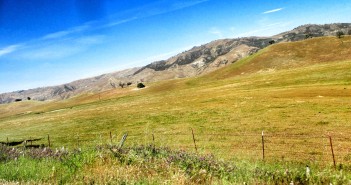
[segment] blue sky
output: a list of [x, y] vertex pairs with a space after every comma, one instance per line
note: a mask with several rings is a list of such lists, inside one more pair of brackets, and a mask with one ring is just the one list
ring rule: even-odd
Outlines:
[[244, 1], [232, 0], [155, 0], [151, 1], [131, 0], [0, 0], [0, 93], [18, 90], [62, 84], [75, 80], [137, 66], [142, 66], [154, 61], [164, 59], [191, 48], [217, 39], [251, 36], [269, 36], [292, 29], [300, 25], [309, 23], [318, 24], [341, 22], [351, 22], [351, 1], [347, 0], [303, 0], [248, 0]]

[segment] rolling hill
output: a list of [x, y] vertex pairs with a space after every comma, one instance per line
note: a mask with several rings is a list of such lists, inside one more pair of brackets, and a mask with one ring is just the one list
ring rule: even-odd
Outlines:
[[[347, 34], [351, 28], [351, 24], [345, 23], [337, 24], [315, 25], [306, 25], [298, 27], [290, 31], [286, 32], [270, 37], [253, 37], [230, 39], [217, 40], [201, 46], [198, 46], [165, 60], [157, 61], [143, 67], [129, 69], [109, 74], [105, 74], [95, 77], [76, 81], [58, 86], [46, 87], [0, 94], [0, 103], [7, 103], [15, 101], [17, 99], [25, 100], [29, 97], [30, 99], [38, 101], [53, 100], [61, 100], [80, 95], [100, 92], [117, 88], [119, 83], [124, 83], [131, 82], [135, 85], [138, 81], [155, 82], [165, 80], [198, 76], [204, 75], [221, 68], [238, 62], [241, 59], [251, 55], [266, 47], [272, 43], [299, 41], [316, 37], [335, 35], [335, 31], [342, 31]], [[298, 55], [303, 55], [304, 50], [303, 47], [308, 47], [304, 45], [300, 49], [302, 50], [290, 61], [286, 60], [279, 55], [285, 55], [284, 51], [281, 52], [277, 50], [275, 56], [271, 56], [277, 61], [271, 61], [271, 70], [292, 67], [291, 65], [295, 65], [299, 66], [298, 62], [302, 63], [306, 60], [300, 60]], [[324, 58], [325, 61], [331, 59], [332, 55], [322, 54], [326, 51], [317, 51], [323, 53], [318, 57], [318, 60]], [[252, 71], [264, 67], [257, 63], [253, 62]], [[249, 67], [244, 67], [242, 72], [235, 72], [240, 73], [247, 71]], [[346, 53], [341, 53], [339, 58], [343, 58]], [[282, 51], [290, 48], [281, 48]], [[312, 60], [318, 63], [317, 58]], [[256, 61], [261, 60], [263, 56]]]
[[[133, 87], [113, 89], [93, 94], [85, 94], [58, 101], [25, 101], [0, 105], [0, 142], [25, 140], [29, 138], [42, 138], [41, 142], [46, 145], [46, 137], [50, 136], [51, 148], [68, 148], [72, 155], [58, 159], [45, 158], [41, 159], [23, 158], [3, 163], [3, 179], [29, 181], [34, 184], [56, 182], [60, 180], [73, 183], [91, 182], [104, 184], [122, 179], [139, 182], [152, 182], [160, 178], [160, 182], [173, 181], [175, 176], [179, 179], [206, 179], [210, 182], [226, 182], [221, 175], [213, 175], [212, 170], [204, 171], [204, 159], [216, 157], [225, 164], [233, 164], [234, 168], [223, 165], [215, 169], [224, 174], [223, 169], [232, 170], [228, 172], [235, 179], [226, 179], [229, 183], [238, 182], [283, 184], [293, 182], [320, 184], [335, 182], [348, 183], [350, 174], [350, 150], [351, 144], [348, 137], [351, 133], [350, 125], [351, 101], [351, 36], [346, 36], [339, 39], [334, 37], [325, 37], [311, 38], [295, 42], [283, 42], [271, 45], [245, 58], [204, 75], [180, 79], [174, 79], [147, 83], [147, 88], [138, 90]], [[105, 148], [117, 143], [124, 133], [129, 133], [124, 148], [131, 147], [129, 152], [114, 156]], [[327, 135], [333, 137], [335, 156], [340, 171], [331, 167], [332, 161]], [[262, 163], [261, 138], [264, 130], [266, 157]], [[305, 178], [306, 164], [313, 170], [312, 178]], [[199, 167], [190, 174], [178, 178], [178, 174], [187, 174], [194, 166]], [[172, 163], [166, 163], [171, 159], [179, 159], [179, 167]], [[197, 149], [194, 149], [192, 133], [195, 133]], [[194, 159], [192, 152], [196, 152], [200, 157]], [[145, 151], [140, 145], [151, 146]], [[165, 155], [174, 150], [177, 155]], [[218, 166], [218, 162], [211, 160], [210, 163]], [[179, 183], [190, 184], [187, 180]], [[156, 150], [155, 156], [149, 156]], [[200, 181], [190, 181], [196, 184]]]
[[[306, 133], [300, 128], [308, 128], [314, 132], [321, 133], [320, 127], [313, 124], [319, 121], [324, 121], [332, 123], [322, 127], [327, 130], [338, 129], [349, 133], [349, 129], [344, 130], [349, 119], [351, 91], [351, 61], [350, 51], [351, 45], [351, 36], [346, 36], [340, 39], [333, 37], [312, 38], [302, 41], [275, 44], [235, 63], [202, 76], [185, 79], [180, 79], [149, 83], [147, 89], [137, 90], [131, 87], [120, 89], [115, 89], [91, 95], [84, 95], [58, 102], [49, 102], [27, 101], [0, 105], [0, 129], [2, 134], [0, 139], [4, 140], [7, 137], [14, 137], [39, 136], [43, 133], [55, 133], [57, 142], [61, 144], [70, 144], [74, 135], [70, 132], [93, 133], [101, 133], [117, 127], [120, 131], [129, 131], [138, 134], [146, 132], [170, 132], [174, 129], [181, 131], [191, 126], [203, 131], [221, 131], [225, 132], [232, 130], [249, 132], [259, 129], [267, 129], [277, 131], [283, 131], [290, 124], [296, 124], [296, 130], [292, 129], [288, 133]], [[280, 123], [282, 114], [289, 117], [284, 117], [284, 124]], [[316, 117], [315, 112], [322, 112], [326, 113]], [[271, 107], [285, 107], [279, 110]], [[270, 124], [265, 123], [269, 120]]]

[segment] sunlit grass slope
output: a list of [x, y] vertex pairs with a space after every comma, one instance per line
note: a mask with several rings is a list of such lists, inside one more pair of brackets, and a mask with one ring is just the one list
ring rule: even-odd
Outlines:
[[[88, 94], [62, 101], [48, 102], [21, 102], [0, 106], [0, 141], [13, 140], [19, 139], [45, 137], [49, 134], [54, 146], [63, 146], [74, 147], [78, 145], [92, 145], [109, 142], [109, 131], [113, 133], [114, 143], [125, 132], [130, 133], [126, 145], [151, 143], [154, 133], [156, 145], [193, 150], [190, 127], [194, 129], [200, 152], [212, 152], [224, 157], [229, 157], [233, 156], [255, 158], [260, 157], [260, 151], [256, 150], [260, 143], [260, 136], [262, 129], [268, 134], [320, 136], [330, 133], [336, 135], [351, 135], [351, 37], [346, 37], [339, 39], [332, 37], [325, 37], [306, 40], [300, 42], [275, 44], [251, 56], [222, 69], [201, 77], [166, 81], [150, 84], [146, 84], [148, 88], [137, 90], [132, 88], [124, 89], [117, 89], [96, 94]], [[293, 150], [305, 152], [314, 152], [322, 145], [319, 140], [311, 145], [303, 145], [304, 141]], [[279, 145], [279, 150], [290, 150], [289, 145]], [[285, 142], [279, 137], [277, 142]], [[253, 137], [243, 137], [248, 135], [253, 135]], [[235, 134], [240, 136], [230, 136]]]
[[208, 77], [217, 78], [225, 78], [247, 73], [272, 71], [282, 69], [289, 69], [317, 64], [328, 63], [338, 61], [343, 61], [351, 58], [351, 36], [347, 36], [340, 39], [333, 37], [320, 37], [296, 42], [275, 44], [262, 50], [261, 51], [234, 64], [227, 68], [224, 68], [212, 74], [208, 75]]

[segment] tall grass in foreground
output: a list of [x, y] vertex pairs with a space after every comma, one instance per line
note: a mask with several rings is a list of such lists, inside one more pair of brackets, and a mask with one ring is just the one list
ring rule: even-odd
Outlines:
[[347, 184], [351, 183], [351, 170], [327, 168], [322, 168], [313, 163], [309, 164], [311, 171], [307, 173], [305, 164], [289, 162], [290, 163], [283, 163], [279, 162], [275, 163], [258, 161], [221, 160], [212, 155], [200, 155], [180, 150], [171, 150], [167, 148], [159, 148], [152, 146], [138, 146], [120, 149], [108, 146], [101, 146], [91, 149], [82, 149], [70, 151], [63, 149], [54, 150], [48, 149], [13, 149], [5, 146], [1, 146], [0, 153], [0, 183], [7, 183], [16, 182], [34, 184], [64, 184], [68, 183], [79, 184], [182, 184], [240, 184], [244, 183], [253, 184], [259, 183], [270, 184], [287, 184], [291, 183], [298, 184]]

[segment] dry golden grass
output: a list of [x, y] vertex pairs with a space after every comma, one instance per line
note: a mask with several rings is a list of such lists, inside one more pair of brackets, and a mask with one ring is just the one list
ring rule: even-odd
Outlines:
[[195, 184], [190, 181], [186, 174], [181, 170], [170, 166], [160, 161], [154, 163], [146, 164], [142, 164], [128, 165], [119, 163], [116, 159], [107, 158], [105, 159], [100, 159], [96, 160], [94, 164], [87, 167], [81, 171], [83, 178], [83, 182], [87, 184], [95, 183], [96, 184], [104, 184], [108, 182], [132, 184], [140, 182], [155, 184]]
[[229, 67], [220, 70], [208, 75], [211, 78], [226, 78], [260, 71], [267, 72], [282, 69], [289, 69], [316, 64], [327, 63], [338, 61], [349, 60], [351, 59], [351, 54], [350, 50], [351, 46], [351, 36], [346, 36], [340, 39], [333, 37], [324, 37], [309, 39], [307, 40], [289, 43], [281, 43], [275, 44], [260, 51], [252, 56], [240, 61]]
[[91, 95], [84, 95], [67, 100], [55, 102], [41, 102], [15, 103], [1, 106], [0, 125], [0, 141], [5, 141], [7, 137], [11, 140], [33, 137], [45, 137], [49, 133], [53, 144], [57, 147], [62, 145], [73, 147], [80, 145], [92, 146], [109, 142], [109, 132], [113, 132], [113, 142], [117, 142], [123, 133], [128, 132], [127, 145], [151, 143], [153, 133], [157, 145], [194, 151], [190, 128], [194, 129], [200, 153], [214, 153], [223, 158], [238, 158], [261, 159], [261, 133], [263, 129], [266, 134], [267, 158], [271, 160], [313, 160], [328, 161], [330, 158], [327, 138], [322, 138], [329, 133], [335, 137], [335, 149], [337, 153], [337, 160], [348, 163], [351, 158], [351, 143], [344, 139], [351, 134], [350, 123], [351, 101], [351, 75], [350, 36], [340, 39], [324, 37], [293, 43], [284, 43], [273, 45], [246, 59], [202, 77], [175, 80], [146, 84], [147, 88], [136, 91], [131, 88], [113, 90]]

